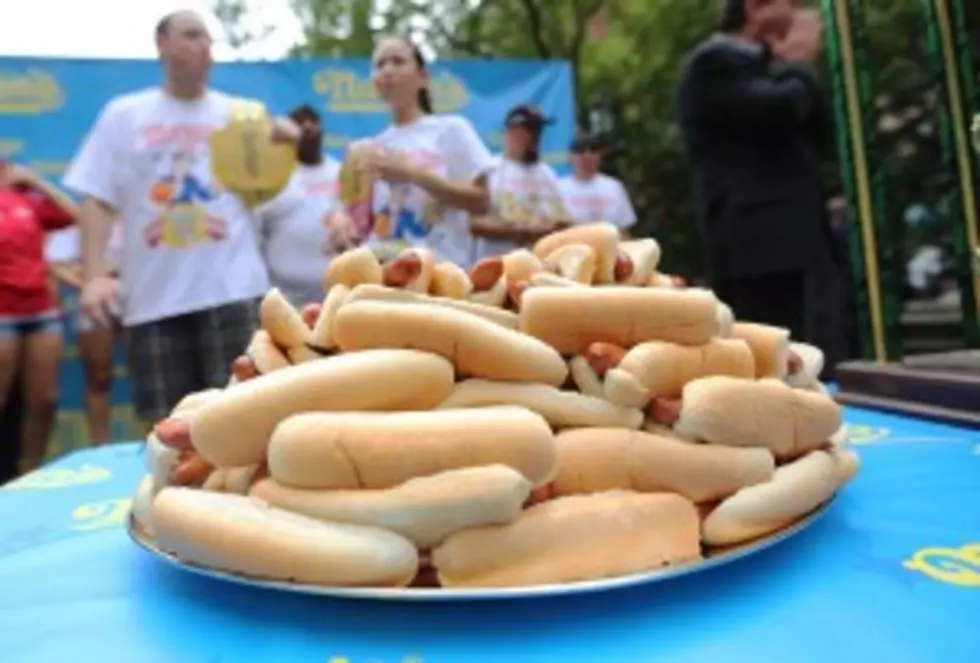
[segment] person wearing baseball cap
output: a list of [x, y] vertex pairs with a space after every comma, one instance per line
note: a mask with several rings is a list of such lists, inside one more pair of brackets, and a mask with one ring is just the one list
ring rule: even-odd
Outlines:
[[511, 109], [505, 117], [504, 152], [496, 157], [488, 181], [491, 203], [490, 215], [471, 218], [471, 231], [476, 239], [474, 260], [504, 254], [526, 245], [561, 226], [567, 218], [556, 175], [550, 166], [540, 160], [540, 142], [545, 127], [552, 122], [537, 109], [528, 105], [520, 105]]
[[603, 221], [616, 225], [625, 237], [636, 222], [636, 215], [624, 185], [617, 179], [599, 172], [603, 150], [601, 140], [596, 135], [582, 134], [574, 139], [570, 147], [573, 174], [562, 178], [559, 183], [562, 195], [571, 220], [576, 223], [589, 223]]

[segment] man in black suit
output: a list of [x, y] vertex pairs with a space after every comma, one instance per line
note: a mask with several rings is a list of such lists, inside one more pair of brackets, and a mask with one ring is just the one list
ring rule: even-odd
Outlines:
[[828, 353], [828, 363], [838, 359], [839, 342], [831, 338], [842, 322], [830, 300], [839, 301], [841, 282], [825, 207], [820, 168], [826, 133], [821, 91], [813, 69], [821, 48], [819, 14], [799, 9], [796, 0], [726, 0], [720, 32], [699, 45], [685, 65], [678, 93], [678, 110], [685, 146], [693, 173], [695, 204], [706, 241], [715, 292], [741, 318], [788, 328], [796, 339], [817, 343]]

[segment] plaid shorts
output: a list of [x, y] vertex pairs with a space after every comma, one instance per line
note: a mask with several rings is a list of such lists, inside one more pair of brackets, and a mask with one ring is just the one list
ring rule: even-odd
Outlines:
[[125, 328], [127, 361], [136, 413], [143, 422], [154, 423], [167, 416], [187, 393], [226, 385], [230, 378], [230, 366], [234, 359], [244, 352], [254, 331], [258, 328], [258, 300], [248, 300]]

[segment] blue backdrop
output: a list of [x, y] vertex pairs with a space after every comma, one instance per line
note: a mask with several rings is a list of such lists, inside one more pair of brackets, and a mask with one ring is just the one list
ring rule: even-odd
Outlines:
[[[0, 58], [0, 155], [30, 165], [42, 174], [57, 180], [104, 104], [112, 97], [160, 83], [159, 65], [153, 61], [85, 60], [22, 58]], [[438, 112], [459, 113], [470, 119], [493, 152], [501, 149], [502, 121], [507, 111], [516, 104], [533, 103], [555, 120], [543, 137], [542, 155], [560, 173], [567, 171], [565, 151], [575, 129], [574, 102], [570, 65], [560, 62], [471, 60], [432, 63], [430, 71], [433, 101]], [[215, 65], [211, 85], [225, 92], [262, 100], [278, 115], [303, 102], [319, 108], [327, 132], [326, 148], [339, 159], [347, 142], [379, 133], [387, 123], [386, 109], [373, 92], [368, 60], [299, 60], [256, 63], [225, 63]], [[70, 328], [62, 380], [62, 406], [56, 438], [52, 443], [54, 452], [83, 445], [87, 439], [83, 411], [83, 378]], [[115, 439], [132, 438], [136, 430], [130, 407], [124, 369], [119, 365], [114, 393], [117, 404], [113, 431]], [[75, 293], [66, 292], [64, 305], [70, 314], [74, 308]]]

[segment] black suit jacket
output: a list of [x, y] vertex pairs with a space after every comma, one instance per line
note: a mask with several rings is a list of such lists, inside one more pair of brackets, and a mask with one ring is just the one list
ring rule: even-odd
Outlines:
[[825, 130], [822, 95], [814, 72], [800, 65], [774, 65], [767, 50], [716, 35], [699, 46], [689, 58], [683, 70], [677, 98], [680, 125], [693, 176], [693, 191], [714, 277], [725, 279], [750, 277], [784, 271], [810, 271], [832, 259], [829, 229], [824, 205], [820, 167]]

